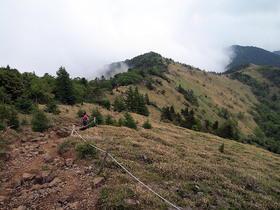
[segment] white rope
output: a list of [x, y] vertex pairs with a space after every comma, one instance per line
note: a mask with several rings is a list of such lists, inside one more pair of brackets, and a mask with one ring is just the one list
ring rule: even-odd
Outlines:
[[[178, 210], [180, 210], [180, 208], [170, 202], [161, 196], [142, 182], [130, 172], [123, 166], [109, 153], [108, 154], [112, 159], [114, 161], [125, 171], [137, 181], [145, 187], [150, 191], [156, 195], [164, 201], [173, 207]], [[91, 146], [104, 153], [106, 153], [106, 151], [99, 148], [89, 143]], [[88, 143], [82, 136], [81, 137], [75, 129], [74, 131], [83, 141]]]
[[131, 176], [141, 184], [149, 190], [160, 198], [164, 201], [171, 205], [172, 206], [176, 209], [180, 210], [180, 208], [171, 203], [167, 200], [161, 196], [153, 190], [147, 186], [147, 185], [142, 182], [130, 172], [119, 163], [110, 153], [107, 154], [124, 170]]

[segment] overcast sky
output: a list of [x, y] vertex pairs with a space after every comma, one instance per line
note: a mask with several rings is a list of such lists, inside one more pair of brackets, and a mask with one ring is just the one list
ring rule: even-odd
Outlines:
[[55, 76], [59, 66], [64, 66], [72, 77], [88, 77], [93, 78], [104, 65], [131, 58], [150, 51], [159, 52], [162, 56], [209, 71], [221, 72], [230, 59], [230, 54], [225, 49], [229, 46], [235, 44], [260, 47], [271, 51], [280, 50], [280, 0], [78, 0], [0, 0], [0, 67], [9, 65], [13, 68], [17, 68], [20, 72], [34, 72], [41, 77], [45, 72]]

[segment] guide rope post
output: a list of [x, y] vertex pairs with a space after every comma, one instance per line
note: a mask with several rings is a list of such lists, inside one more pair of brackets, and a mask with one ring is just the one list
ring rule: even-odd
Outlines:
[[109, 147], [106, 151], [103, 161], [100, 167], [100, 169], [98, 173], [99, 175], [102, 171], [104, 166], [108, 155], [110, 150], [110, 149]]
[[70, 136], [72, 136], [75, 130], [75, 125], [72, 125], [72, 130]]

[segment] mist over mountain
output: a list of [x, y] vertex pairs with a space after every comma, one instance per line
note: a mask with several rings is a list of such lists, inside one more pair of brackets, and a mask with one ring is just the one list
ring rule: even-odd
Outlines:
[[103, 76], [102, 75], [107, 79], [108, 79], [119, 73], [122, 73], [127, 71], [129, 67], [125, 62], [115, 62], [108, 65], [105, 65], [100, 71], [99, 76]]
[[264, 49], [252, 46], [248, 46], [233, 45], [231, 48], [234, 55], [233, 59], [227, 67], [229, 69], [233, 67], [235, 67], [245, 63], [252, 63], [258, 65], [269, 65], [277, 67], [280, 67], [280, 54], [279, 56], [280, 51], [271, 52]]
[[280, 50], [279, 51], [275, 51], [272, 53], [279, 55], [280, 55]]

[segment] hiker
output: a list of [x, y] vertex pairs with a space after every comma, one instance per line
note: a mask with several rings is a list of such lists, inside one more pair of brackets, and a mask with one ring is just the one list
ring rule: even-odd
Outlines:
[[83, 125], [86, 126], [89, 118], [88, 117], [86, 114], [86, 111], [83, 116]]

